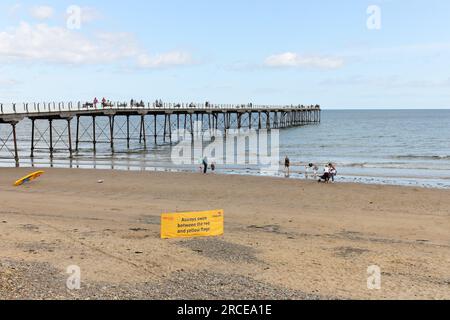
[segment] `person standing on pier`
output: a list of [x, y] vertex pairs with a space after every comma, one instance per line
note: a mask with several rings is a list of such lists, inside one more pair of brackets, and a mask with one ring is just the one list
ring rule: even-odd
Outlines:
[[97, 97], [95, 97], [93, 103], [94, 108], [96, 108], [99, 101], [98, 101]]

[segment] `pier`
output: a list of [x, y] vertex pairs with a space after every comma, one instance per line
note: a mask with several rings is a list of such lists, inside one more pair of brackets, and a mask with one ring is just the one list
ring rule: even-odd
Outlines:
[[4, 152], [18, 167], [20, 159], [18, 144], [20, 137], [17, 131], [17, 125], [23, 121], [31, 121], [30, 131], [29, 157], [33, 158], [36, 151], [45, 152], [52, 158], [56, 152], [66, 152], [68, 158], [73, 158], [82, 144], [89, 144], [95, 154], [98, 144], [108, 144], [114, 154], [116, 140], [125, 140], [128, 150], [132, 141], [137, 141], [144, 150], [150, 144], [158, 145], [158, 138], [165, 144], [173, 144], [173, 132], [183, 130], [193, 135], [196, 123], [203, 130], [220, 130], [226, 134], [229, 129], [246, 129], [265, 130], [280, 129], [321, 123], [321, 109], [319, 105], [309, 106], [279, 106], [246, 104], [242, 105], [230, 105], [171, 103], [156, 102], [152, 103], [110, 103], [104, 104], [80, 103], [53, 103], [27, 103], [6, 105], [0, 103], [0, 152]]

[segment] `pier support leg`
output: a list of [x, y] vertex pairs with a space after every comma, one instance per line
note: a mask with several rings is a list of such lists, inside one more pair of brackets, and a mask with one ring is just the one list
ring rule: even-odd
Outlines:
[[35, 144], [34, 146], [35, 142], [34, 140], [35, 136], [35, 119], [32, 119], [32, 126], [31, 143], [31, 151], [30, 158], [34, 158], [34, 152]]
[[16, 167], [18, 167], [20, 166], [19, 159], [18, 149], [17, 142], [16, 127], [16, 123], [12, 123], [13, 138], [14, 142], [14, 149], [15, 163]]
[[169, 133], [169, 143], [172, 144], [172, 131], [171, 116], [173, 115], [169, 114], [168, 117]]
[[130, 149], [130, 116], [128, 115], [126, 116], [127, 126], [127, 149]]
[[156, 147], [157, 144], [157, 116], [158, 115], [154, 114], [154, 143]]
[[110, 116], [109, 118], [110, 136], [110, 144], [112, 153], [114, 153], [114, 126], [115, 118], [114, 116]]
[[146, 149], [147, 148], [146, 133], [145, 119], [145, 115], [142, 115], [141, 117], [142, 129], [142, 133], [144, 144], [144, 149]]
[[69, 152], [69, 156], [71, 160], [73, 157], [72, 141], [71, 126], [71, 118], [69, 118], [70, 119], [67, 119], [68, 136]]
[[53, 148], [53, 120], [50, 119], [49, 122], [49, 131], [50, 139], [49, 143], [50, 153], [50, 158], [53, 159], [53, 153], [54, 149]]
[[277, 110], [274, 114], [274, 126], [277, 130], [279, 126], [278, 125], [278, 114]]
[[76, 147], [75, 149], [77, 153], [79, 149], [79, 136], [80, 120], [80, 116], [77, 116], [76, 133]]
[[93, 148], [95, 154], [96, 152], [96, 146], [97, 142], [96, 139], [96, 117], [94, 116], [92, 117], [93, 129]]
[[225, 111], [223, 114], [223, 127], [226, 134], [227, 131], [227, 116]]
[[142, 122], [142, 118], [140, 122], [139, 133], [139, 144], [143, 143], [142, 142], [143, 135], [142, 132], [143, 131], [142, 128], [143, 123]]
[[262, 127], [261, 112], [258, 112], [258, 129], [261, 130], [262, 128]]
[[165, 114], [164, 117], [164, 127], [163, 140], [164, 144], [166, 141], [166, 136], [167, 120], [167, 114]]

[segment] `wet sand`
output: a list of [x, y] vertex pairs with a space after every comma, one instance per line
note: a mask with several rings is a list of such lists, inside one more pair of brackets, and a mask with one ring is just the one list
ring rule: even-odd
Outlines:
[[[45, 175], [38, 180], [18, 188], [11, 186], [14, 181], [33, 170], [27, 169], [0, 169], [0, 299], [11, 299], [292, 299], [450, 299], [450, 191], [391, 186], [347, 184], [319, 184], [306, 181], [259, 177], [178, 173], [163, 173], [62, 169], [47, 169]], [[225, 209], [225, 233], [224, 237], [184, 240], [160, 240], [159, 235], [160, 213]], [[66, 290], [66, 267], [77, 264], [81, 269], [81, 291]], [[367, 290], [367, 267], [378, 264], [382, 272], [382, 290]]]

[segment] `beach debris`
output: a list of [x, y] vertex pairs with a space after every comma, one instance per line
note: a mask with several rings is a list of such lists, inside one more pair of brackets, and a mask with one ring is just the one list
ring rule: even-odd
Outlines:
[[280, 226], [278, 225], [265, 225], [263, 226], [251, 225], [246, 227], [249, 229], [251, 229], [262, 230], [266, 232], [273, 233], [281, 233], [280, 230]]
[[103, 184], [104, 182], [104, 180], [98, 180], [97, 183], [99, 184]]
[[148, 231], [148, 229], [140, 228], [131, 228], [128, 230], [136, 232], [144, 231]]
[[340, 257], [347, 258], [353, 258], [357, 256], [364, 255], [362, 254], [370, 252], [369, 250], [360, 248], [348, 247], [339, 247], [334, 249], [336, 255]]

